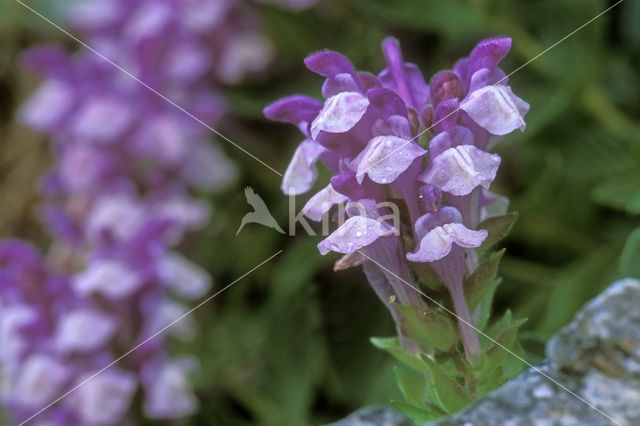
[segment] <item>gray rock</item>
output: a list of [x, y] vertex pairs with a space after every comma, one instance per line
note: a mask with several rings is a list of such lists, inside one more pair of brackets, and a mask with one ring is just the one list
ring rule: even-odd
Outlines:
[[345, 418], [328, 426], [412, 426], [415, 424], [403, 415], [385, 406], [374, 406], [372, 407], [366, 407], [357, 411]]
[[640, 280], [625, 279], [615, 283], [600, 295], [586, 304], [571, 322], [547, 343], [547, 360], [540, 366], [529, 369], [491, 394], [481, 399], [464, 411], [450, 418], [431, 423], [430, 426], [489, 426], [498, 425], [575, 426], [626, 425], [640, 425]]
[[[640, 425], [640, 280], [626, 279], [615, 283], [600, 295], [586, 304], [572, 322], [547, 343], [547, 358], [543, 364], [529, 369], [491, 394], [479, 400], [462, 412], [452, 417], [427, 424], [431, 426], [561, 426]], [[377, 410], [367, 417], [368, 423], [357, 423], [351, 416], [335, 424], [340, 426], [389, 425], [404, 425], [400, 416], [397, 424], [393, 422], [392, 410]]]

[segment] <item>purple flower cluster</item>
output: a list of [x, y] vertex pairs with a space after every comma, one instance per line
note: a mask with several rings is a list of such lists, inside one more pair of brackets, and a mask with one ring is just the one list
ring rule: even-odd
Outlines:
[[[346, 204], [347, 221], [317, 246], [322, 254], [334, 251], [345, 255], [335, 266], [339, 269], [363, 263], [372, 285], [383, 301], [396, 300], [402, 305], [420, 306], [420, 295], [406, 283], [415, 286], [416, 279], [427, 266], [435, 271], [450, 293], [457, 316], [466, 354], [470, 359], [479, 353], [480, 347], [463, 290], [463, 279], [478, 267], [477, 249], [487, 237], [487, 230], [477, 229], [481, 221], [506, 210], [507, 200], [488, 191], [500, 163], [500, 156], [488, 152], [500, 137], [525, 126], [523, 119], [529, 105], [513, 94], [498, 64], [510, 50], [511, 40], [505, 37], [480, 42], [467, 58], [460, 60], [453, 69], [436, 73], [427, 85], [416, 65], [403, 62], [398, 44], [394, 39], [386, 39], [382, 45], [388, 67], [377, 75], [355, 71], [348, 58], [328, 50], [308, 57], [304, 62], [310, 70], [326, 78], [322, 91], [324, 102], [305, 96], [293, 96], [276, 102], [264, 110], [269, 119], [295, 124], [306, 137], [296, 151], [284, 177], [282, 187], [286, 194], [295, 195], [310, 190], [316, 179], [316, 161], [321, 160], [334, 174], [329, 185], [313, 196], [304, 207], [305, 215], [317, 221], [334, 206]], [[389, 304], [400, 334], [401, 313], [393, 304]], [[405, 347], [410, 348], [411, 342], [404, 339]]]
[[[191, 358], [170, 358], [167, 349], [167, 334], [187, 338], [194, 329], [187, 319], [145, 344], [112, 367], [92, 378], [106, 365], [185, 313], [186, 303], [203, 295], [210, 286], [209, 274], [174, 250], [187, 232], [203, 228], [209, 217], [209, 207], [191, 196], [194, 190], [209, 192], [224, 188], [235, 178], [236, 170], [218, 148], [208, 143], [207, 129], [87, 48], [71, 54], [56, 46], [43, 46], [25, 54], [25, 64], [46, 78], [21, 111], [21, 120], [51, 137], [55, 163], [42, 185], [46, 200], [42, 215], [56, 241], [45, 259], [31, 246], [14, 240], [0, 243], [0, 396], [16, 422], [23, 421], [70, 389], [79, 388], [37, 417], [38, 425], [103, 425], [136, 423], [133, 398], [140, 398], [144, 415], [151, 418], [177, 418], [191, 413], [197, 405], [187, 378], [196, 363]], [[240, 81], [245, 75], [262, 69], [271, 58], [272, 50], [246, 5], [229, 0], [93, 0], [79, 3], [70, 11], [69, 21], [90, 47], [205, 122], [214, 125], [224, 112], [218, 86]]]

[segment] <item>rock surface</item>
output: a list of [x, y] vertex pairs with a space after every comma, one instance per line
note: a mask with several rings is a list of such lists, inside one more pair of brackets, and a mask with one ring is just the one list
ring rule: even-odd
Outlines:
[[[550, 340], [547, 346], [547, 358], [542, 365], [529, 369], [502, 387], [453, 417], [427, 424], [431, 426], [530, 426], [561, 426], [640, 425], [640, 280], [626, 279], [615, 283], [600, 295], [586, 304], [571, 323]], [[378, 408], [361, 410], [335, 424], [339, 426], [405, 425], [407, 420], [390, 410]]]

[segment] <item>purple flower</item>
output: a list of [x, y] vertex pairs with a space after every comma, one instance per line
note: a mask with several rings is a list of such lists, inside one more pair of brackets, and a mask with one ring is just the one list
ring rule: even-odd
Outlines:
[[407, 259], [416, 262], [433, 262], [442, 259], [450, 253], [451, 249], [454, 244], [466, 248], [474, 248], [480, 246], [487, 236], [487, 230], [481, 230], [476, 231], [466, 228], [461, 222], [462, 218], [459, 212], [453, 207], [443, 207], [435, 213], [428, 213], [418, 219], [415, 225], [416, 232], [420, 241], [416, 253], [407, 253]]
[[70, 395], [70, 403], [78, 414], [79, 419], [85, 424], [114, 424], [119, 422], [128, 409], [135, 390], [137, 386], [137, 380], [134, 374], [120, 370], [116, 368], [112, 368], [94, 377], [79, 377], [78, 382], [81, 383], [87, 380], [74, 394]]
[[110, 339], [116, 331], [118, 326], [118, 321], [114, 318], [98, 311], [86, 308], [81, 308], [63, 314], [59, 321], [54, 339], [54, 344], [58, 351], [62, 353], [83, 352], [89, 352], [97, 349], [105, 345]]
[[[505, 75], [497, 65], [510, 49], [511, 39], [487, 39], [475, 47], [469, 57], [459, 61], [453, 69], [439, 72], [427, 84], [415, 64], [404, 62], [397, 40], [387, 39], [381, 46], [388, 66], [376, 76], [356, 71], [347, 58], [335, 52], [321, 52], [306, 58], [305, 63], [310, 70], [324, 77], [322, 104], [307, 97], [295, 96], [278, 101], [264, 110], [269, 119], [295, 124], [306, 139], [297, 150], [287, 172], [283, 188], [287, 194], [298, 194], [310, 190], [316, 178], [315, 163], [321, 159], [334, 175], [329, 185], [313, 196], [304, 207], [305, 215], [318, 222], [336, 205], [346, 204], [348, 219], [317, 246], [322, 254], [333, 251], [347, 255], [335, 264], [340, 269], [364, 263], [373, 288], [382, 299], [396, 295], [401, 304], [421, 305], [418, 295], [405, 284], [415, 287], [411, 270], [420, 271], [419, 263], [429, 263], [449, 291], [459, 318], [464, 347], [468, 357], [473, 358], [480, 350], [477, 332], [465, 324], [473, 322], [462, 290], [464, 278], [479, 266], [475, 250], [487, 237], [487, 231], [476, 227], [482, 220], [505, 210], [506, 200], [487, 191], [496, 177], [501, 157], [486, 151], [498, 138], [517, 129], [525, 130], [524, 116], [530, 107], [505, 84]], [[398, 310], [390, 308], [404, 345], [410, 352], [416, 347], [402, 335], [402, 316]], [[430, 137], [426, 151], [423, 140]]]
[[481, 150], [472, 145], [461, 145], [453, 148], [449, 148], [432, 159], [424, 173], [419, 176], [419, 180], [425, 183], [435, 185], [445, 192], [458, 196], [469, 195], [478, 185], [488, 189], [495, 178], [500, 161], [500, 157]]

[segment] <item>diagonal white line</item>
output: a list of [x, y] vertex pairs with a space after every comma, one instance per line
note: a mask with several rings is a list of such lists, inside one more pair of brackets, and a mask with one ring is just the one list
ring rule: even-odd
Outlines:
[[20, 0], [14, 0], [60, 31], [113, 66], [121, 72], [134, 80], [159, 97], [173, 106], [217, 135], [257, 161], [278, 175], [282, 177], [282, 173], [276, 170], [245, 149], [191, 113], [152, 87], [147, 84], [131, 73], [102, 54], [72, 34], [43, 15]]
[[[624, 1], [625, 0], [618, 0], [617, 2], [600, 13], [559, 40], [508, 74], [500, 80], [491, 86], [495, 86], [501, 83], [520, 70], [575, 34], [576, 33], [596, 20]], [[408, 144], [417, 139], [422, 135], [446, 119], [459, 111], [462, 107], [458, 107], [433, 124], [402, 144], [400, 146], [365, 169], [361, 174], [365, 174], [366, 172], [398, 151]]]
[[75, 386], [19, 424], [18, 426], [22, 426], [78, 389], [129, 355], [136, 350], [168, 329], [223, 292], [283, 252], [283, 250], [280, 250], [220, 290], [205, 299], [197, 305], [164, 327], [145, 339], [141, 342], [116, 359]]
[[546, 378], [602, 415], [618, 426], [622, 426], [623, 425], [573, 391], [560, 383], [552, 377], [530, 363], [520, 356], [515, 353], [474, 326], [474, 324], [470, 323], [457, 315], [457, 314], [409, 283], [387, 268], [377, 262], [360, 250], [356, 250], [362, 255], [372, 262], [392, 275], [411, 288], [415, 290], [430, 301], [450, 314], [466, 325], [472, 328], [484, 337], [490, 340], [507, 352], [515, 357], [535, 371], [539, 373]]

